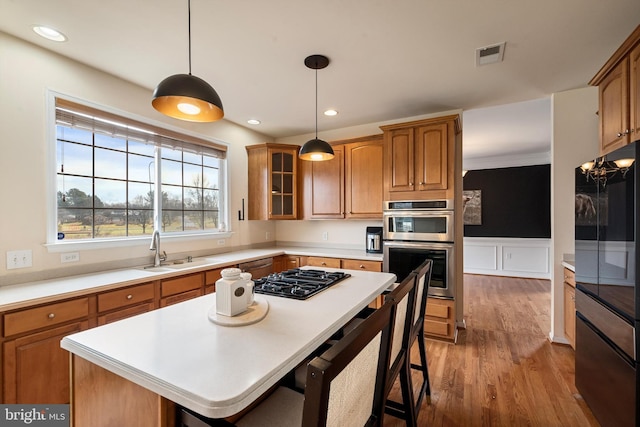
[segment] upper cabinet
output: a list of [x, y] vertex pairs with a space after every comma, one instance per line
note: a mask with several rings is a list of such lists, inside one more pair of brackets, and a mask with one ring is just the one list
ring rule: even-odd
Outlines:
[[640, 27], [639, 25], [590, 82], [591, 85], [598, 86], [599, 90], [599, 108], [600, 154], [603, 155], [640, 138], [640, 110], [638, 106], [640, 95]]
[[273, 220], [297, 219], [298, 213], [297, 182], [298, 154], [299, 146], [282, 144], [265, 143], [246, 147], [248, 158], [248, 220]]
[[460, 123], [458, 115], [447, 116], [406, 123], [395, 124], [381, 127], [384, 133], [384, 200], [393, 200], [455, 199], [454, 188], [455, 158], [457, 154], [456, 145], [461, 139]]
[[319, 162], [301, 162], [303, 218], [308, 219], [360, 219], [369, 218], [382, 219], [383, 191], [383, 156], [382, 135], [377, 135], [347, 140], [331, 142], [335, 156], [332, 160]]

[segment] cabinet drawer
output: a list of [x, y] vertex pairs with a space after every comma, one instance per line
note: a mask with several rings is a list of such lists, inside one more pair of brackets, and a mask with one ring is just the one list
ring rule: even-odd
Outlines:
[[98, 312], [104, 312], [140, 303], [144, 301], [152, 300], [154, 297], [154, 287], [152, 283], [144, 284], [99, 294], [97, 298], [98, 302]]
[[426, 315], [428, 316], [440, 318], [445, 319], [450, 319], [450, 306], [441, 304], [433, 303], [429, 301], [427, 302]]
[[342, 268], [347, 269], [380, 272], [382, 271], [382, 263], [377, 261], [369, 261], [346, 259], [342, 259]]
[[452, 325], [449, 324], [449, 323], [431, 320], [426, 319], [424, 322], [424, 330], [425, 334], [432, 335], [438, 335], [444, 337], [449, 337], [450, 335]]
[[565, 268], [564, 271], [564, 282], [574, 287], [574, 289], [576, 285], [575, 278], [575, 273], [569, 269]]
[[337, 268], [341, 268], [341, 261], [339, 258], [317, 257], [310, 256], [307, 261], [307, 265], [312, 266], [322, 267]]
[[61, 302], [19, 311], [4, 315], [4, 335], [8, 336], [52, 326], [83, 317], [88, 317], [89, 310], [88, 298], [79, 299]]
[[189, 300], [203, 295], [203, 289], [197, 289], [191, 291], [178, 294], [165, 298], [161, 299], [160, 304], [161, 307], [166, 307], [166, 306]]
[[151, 311], [155, 309], [153, 302], [148, 302], [141, 304], [137, 305], [120, 310], [115, 311], [98, 317], [98, 325], [100, 326], [106, 324]]
[[205, 272], [205, 286], [215, 285], [216, 281], [220, 279], [221, 277], [221, 272], [224, 268], [219, 268], [211, 270]]
[[202, 288], [203, 284], [203, 273], [197, 273], [190, 275], [181, 277], [174, 279], [163, 280], [161, 283], [161, 296], [164, 297]]

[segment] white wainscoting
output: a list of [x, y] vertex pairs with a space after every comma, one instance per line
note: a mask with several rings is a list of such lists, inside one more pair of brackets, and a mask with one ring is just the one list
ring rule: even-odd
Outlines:
[[464, 237], [464, 273], [530, 278], [551, 279], [551, 249], [551, 239], [501, 238], [490, 238]]

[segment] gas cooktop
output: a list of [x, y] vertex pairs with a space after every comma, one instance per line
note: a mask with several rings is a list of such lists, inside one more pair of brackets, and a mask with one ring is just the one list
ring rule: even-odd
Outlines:
[[255, 280], [254, 291], [259, 294], [271, 295], [302, 300], [306, 299], [316, 294], [338, 282], [351, 276], [350, 274], [342, 272], [330, 272], [319, 270], [297, 268], [278, 273], [274, 273], [262, 278]]

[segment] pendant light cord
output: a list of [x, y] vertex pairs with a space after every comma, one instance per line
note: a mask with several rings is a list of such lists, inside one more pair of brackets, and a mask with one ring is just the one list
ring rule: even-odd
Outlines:
[[188, 36], [189, 56], [189, 75], [192, 75], [191, 68], [191, 11], [190, 13], [191, 5], [191, 0], [188, 0]]
[[315, 74], [315, 139], [318, 139], [318, 90], [317, 67], [316, 65]]

